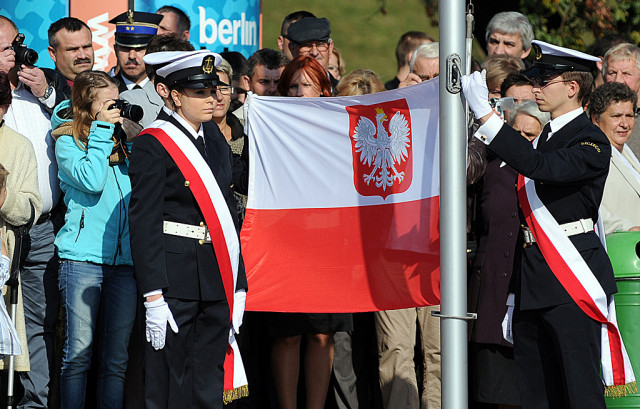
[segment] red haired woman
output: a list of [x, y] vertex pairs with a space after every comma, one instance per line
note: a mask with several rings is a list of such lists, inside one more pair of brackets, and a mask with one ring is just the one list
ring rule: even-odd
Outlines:
[[313, 57], [305, 56], [299, 56], [290, 62], [285, 68], [280, 77], [278, 84], [278, 92], [280, 96], [303, 97], [318, 97], [322, 96], [327, 97], [331, 96], [331, 85], [327, 73], [324, 69]]

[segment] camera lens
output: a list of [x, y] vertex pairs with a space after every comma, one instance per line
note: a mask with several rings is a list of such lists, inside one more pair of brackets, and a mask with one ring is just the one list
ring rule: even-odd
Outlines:
[[139, 122], [143, 117], [144, 114], [143, 109], [141, 106], [129, 104], [122, 108], [121, 112], [121, 116], [129, 119], [135, 122]]
[[35, 50], [24, 47], [16, 49], [16, 63], [20, 64], [24, 64], [33, 66], [38, 60], [38, 54]]

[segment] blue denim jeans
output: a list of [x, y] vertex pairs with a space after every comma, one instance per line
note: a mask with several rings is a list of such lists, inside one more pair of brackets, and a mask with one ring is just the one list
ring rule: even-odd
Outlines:
[[124, 384], [128, 358], [127, 349], [136, 311], [136, 285], [132, 266], [112, 266], [66, 260], [61, 260], [59, 275], [59, 285], [61, 293], [61, 300], [65, 313], [65, 340], [61, 376], [61, 407], [67, 409], [84, 409], [87, 377], [91, 361], [92, 346], [95, 335], [97, 343], [98, 363], [97, 408], [121, 408], [123, 404]]

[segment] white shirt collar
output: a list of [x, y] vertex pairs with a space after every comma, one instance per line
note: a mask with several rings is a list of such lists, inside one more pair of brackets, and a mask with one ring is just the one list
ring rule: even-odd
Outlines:
[[549, 136], [547, 140], [555, 133], [557, 132], [563, 127], [584, 112], [583, 108], [579, 107], [560, 116], [550, 121], [550, 130]]
[[195, 140], [199, 137], [203, 137], [203, 127], [201, 123], [199, 130], [196, 132], [190, 124], [184, 119], [174, 111], [170, 114], [186, 129], [187, 129], [190, 134], [191, 137]]
[[145, 77], [141, 82], [137, 84], [131, 81], [123, 75], [121, 77], [124, 81], [124, 83], [128, 90], [132, 90], [136, 85], [139, 85], [142, 89], [146, 84], [148, 81], [149, 83], [149, 78]]

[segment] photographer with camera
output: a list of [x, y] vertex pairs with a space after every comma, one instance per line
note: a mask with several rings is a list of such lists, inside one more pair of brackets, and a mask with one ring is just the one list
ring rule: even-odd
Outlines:
[[59, 266], [59, 287], [65, 314], [65, 341], [61, 374], [61, 407], [66, 408], [84, 408], [87, 378], [94, 338], [98, 341], [97, 405], [92, 401], [85, 406], [121, 408], [123, 403], [125, 373], [128, 360], [127, 348], [135, 316], [137, 295], [130, 247], [128, 209], [131, 189], [126, 144], [117, 131], [123, 122], [122, 114], [133, 115], [137, 109], [118, 102], [118, 82], [103, 72], [87, 71], [76, 76], [71, 101], [64, 101], [56, 107], [52, 120], [60, 183], [67, 209], [64, 225], [55, 240], [61, 262]]
[[[11, 20], [0, 15], [0, 70], [8, 73], [12, 101], [4, 117], [5, 126], [26, 137], [33, 147], [37, 164], [37, 185], [42, 201], [42, 210], [25, 239], [25, 259], [21, 271], [21, 294], [24, 307], [24, 319], [27, 337], [23, 341], [23, 355], [16, 358], [19, 379], [24, 389], [24, 395], [16, 407], [45, 408], [49, 406], [49, 385], [52, 374], [53, 328], [58, 313], [57, 262], [54, 244], [55, 233], [62, 224], [62, 213], [57, 205], [61, 196], [57, 175], [57, 167], [54, 157], [54, 141], [50, 134], [51, 128], [50, 115], [37, 98], [39, 89], [31, 80], [30, 74], [41, 79], [42, 72], [39, 68], [28, 66], [20, 61], [28, 47], [20, 47], [19, 30]], [[20, 310], [19, 319], [23, 318]]]

